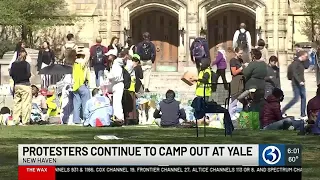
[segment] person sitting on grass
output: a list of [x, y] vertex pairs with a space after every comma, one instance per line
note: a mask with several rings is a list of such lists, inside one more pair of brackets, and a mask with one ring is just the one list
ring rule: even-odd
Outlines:
[[55, 91], [56, 91], [54, 86], [52, 85], [48, 87], [47, 93], [47, 97], [46, 101], [48, 109], [47, 112], [47, 116], [52, 117], [59, 115], [60, 111], [59, 107], [58, 104], [59, 106], [59, 101], [57, 95], [56, 97]]
[[99, 127], [104, 127], [115, 126], [116, 124], [112, 122], [111, 118], [113, 114], [113, 110], [110, 101], [111, 100], [107, 97], [102, 95], [102, 91], [97, 88], [94, 88], [92, 92], [92, 98], [87, 101], [84, 111], [84, 126]]
[[13, 126], [15, 125], [12, 120], [12, 114], [11, 110], [7, 107], [2, 107], [0, 111], [0, 125]]
[[155, 120], [156, 124], [160, 126], [161, 127], [178, 127], [182, 125], [182, 123], [186, 122], [186, 115], [185, 110], [180, 107], [180, 102], [175, 100], [175, 92], [172, 90], [168, 90], [166, 93], [166, 99], [162, 100], [159, 104], [159, 107], [155, 110], [154, 115]]
[[272, 93], [272, 94], [268, 96], [265, 103], [261, 113], [260, 112], [260, 117], [263, 129], [268, 130], [292, 130], [294, 129], [293, 125], [293, 121], [290, 117], [283, 119], [281, 111], [281, 107], [280, 103], [283, 101], [284, 97], [283, 91], [281, 89], [275, 88]]

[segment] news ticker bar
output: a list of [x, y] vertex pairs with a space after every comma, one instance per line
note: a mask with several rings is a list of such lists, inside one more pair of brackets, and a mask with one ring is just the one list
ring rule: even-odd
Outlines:
[[195, 165], [232, 166], [301, 166], [302, 158], [302, 149], [301, 145], [267, 144], [178, 144], [120, 144], [115, 145], [87, 144], [83, 145], [77, 144], [22, 144], [18, 146], [18, 164], [27, 166], [30, 165], [55, 166], [80, 165], [96, 166], [113, 165], [115, 166], [140, 164], [153, 166], [162, 165]]
[[66, 179], [70, 180], [70, 175], [73, 179], [76, 178], [87, 178], [101, 179], [105, 178], [104, 174], [109, 173], [125, 174], [129, 173], [133, 174], [150, 173], [179, 173], [180, 175], [194, 173], [201, 174], [214, 173], [223, 174], [224, 178], [238, 177], [249, 178], [261, 178], [261, 174], [264, 177], [277, 177], [284, 176], [288, 179], [293, 180], [301, 180], [302, 171], [302, 167], [275, 167], [265, 166], [267, 167], [259, 166], [19, 166], [18, 180], [42, 179], [49, 180], [59, 180]]

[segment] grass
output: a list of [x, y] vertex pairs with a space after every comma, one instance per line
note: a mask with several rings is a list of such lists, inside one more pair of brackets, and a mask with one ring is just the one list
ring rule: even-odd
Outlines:
[[[111, 144], [115, 143], [122, 144], [126, 143], [131, 144], [198, 144], [260, 144], [266, 143], [301, 144], [303, 147], [303, 180], [319, 180], [320, 168], [320, 136], [297, 136], [297, 133], [293, 131], [259, 131], [239, 130], [235, 131], [233, 137], [224, 137], [224, 130], [207, 129], [207, 137], [202, 137], [196, 138], [195, 129], [169, 129], [155, 128], [133, 127], [111, 128], [89, 128], [69, 126], [28, 126], [24, 127], [0, 127], [0, 172], [1, 180], [10, 180], [17, 179], [17, 144], [59, 144], [70, 143], [97, 144]], [[124, 138], [123, 140], [103, 141], [95, 140], [92, 138], [96, 135], [107, 135], [105, 134], [115, 135]]]

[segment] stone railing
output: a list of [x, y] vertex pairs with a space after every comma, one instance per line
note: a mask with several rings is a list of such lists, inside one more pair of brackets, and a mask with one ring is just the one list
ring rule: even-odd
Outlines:
[[[5, 84], [9, 84], [10, 80], [9, 72], [8, 70], [10, 62], [14, 54], [14, 52], [12, 51], [8, 51], [10, 52], [5, 53], [2, 59], [0, 59], [0, 68], [1, 74], [0, 83], [1, 85]], [[40, 78], [38, 74], [37, 73], [36, 68], [38, 53], [39, 52], [38, 50], [26, 48], [26, 50], [31, 58], [31, 79], [30, 79], [32, 84], [39, 84], [40, 82]]]

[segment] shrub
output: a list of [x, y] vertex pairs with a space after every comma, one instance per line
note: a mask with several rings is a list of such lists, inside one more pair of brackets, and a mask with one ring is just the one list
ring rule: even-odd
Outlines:
[[3, 41], [0, 41], [0, 60], [6, 52], [10, 51], [14, 51], [15, 49], [16, 44], [11, 41], [7, 40]]

